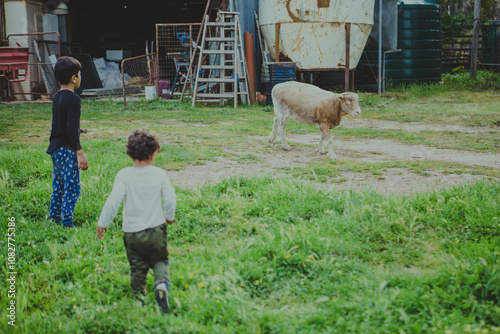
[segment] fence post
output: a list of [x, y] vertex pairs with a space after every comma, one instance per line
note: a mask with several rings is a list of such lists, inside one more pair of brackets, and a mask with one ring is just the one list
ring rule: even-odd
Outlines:
[[479, 38], [480, 22], [481, 0], [475, 0], [474, 17], [473, 36], [471, 48], [471, 62], [470, 76], [473, 80], [477, 78], [477, 66], [478, 50]]

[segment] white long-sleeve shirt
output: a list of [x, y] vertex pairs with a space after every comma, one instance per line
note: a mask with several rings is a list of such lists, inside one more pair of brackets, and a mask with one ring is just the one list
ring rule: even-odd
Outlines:
[[123, 232], [136, 232], [155, 227], [165, 223], [166, 219], [170, 220], [174, 220], [177, 201], [175, 191], [171, 183], [164, 170], [153, 165], [143, 167], [127, 167], [119, 171], [115, 179], [112, 191], [103, 208], [98, 222], [98, 226], [105, 228], [110, 226], [118, 211], [123, 200], [124, 200], [123, 215]]

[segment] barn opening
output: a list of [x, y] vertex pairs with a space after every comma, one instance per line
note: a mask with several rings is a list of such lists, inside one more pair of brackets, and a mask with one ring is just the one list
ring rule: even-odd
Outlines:
[[[199, 0], [108, 0], [104, 1], [96, 0], [72, 0], [67, 3], [69, 13], [65, 17], [65, 26], [58, 26], [63, 41], [81, 48], [82, 52], [90, 54], [95, 58], [106, 57], [106, 50], [125, 50], [128, 56], [137, 56], [145, 53], [146, 41], [155, 41], [156, 35], [155, 24], [160, 23], [184, 23], [201, 22], [207, 1]], [[49, 0], [44, 2], [47, 10], [54, 6], [53, 1]]]
[[[89, 88], [101, 88], [105, 80], [101, 75], [100, 68], [88, 70], [95, 59], [105, 61], [119, 73], [120, 62], [124, 59], [156, 52], [156, 24], [167, 24], [201, 23], [208, 0], [108, 0], [104, 1], [88, 0], [1, 0], [0, 46], [9, 47], [21, 47], [29, 49], [29, 67], [24, 73], [26, 79], [21, 82], [9, 82], [0, 79], [0, 96], [2, 100], [20, 99], [25, 100], [39, 99], [55, 93], [58, 87], [49, 67], [55, 63], [55, 56], [66, 55], [74, 56], [83, 63], [82, 73], [86, 71], [81, 90]], [[222, 0], [214, 0], [212, 4], [212, 15], [216, 15], [216, 9], [221, 6]], [[120, 76], [115, 73], [115, 86], [120, 86]], [[197, 31], [191, 37], [196, 39]]]

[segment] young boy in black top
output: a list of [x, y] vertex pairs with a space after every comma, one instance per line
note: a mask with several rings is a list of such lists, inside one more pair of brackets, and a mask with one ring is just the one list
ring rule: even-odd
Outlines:
[[56, 78], [62, 86], [52, 99], [52, 127], [49, 146], [46, 152], [51, 155], [53, 166], [53, 191], [51, 198], [49, 216], [56, 223], [62, 223], [64, 227], [70, 228], [75, 226], [73, 222], [73, 214], [80, 192], [80, 178], [79, 169], [88, 170], [88, 162], [80, 143], [80, 116], [81, 98], [73, 92], [80, 87], [81, 79], [81, 65], [76, 59], [69, 57], [60, 57], [57, 62], [54, 69]]

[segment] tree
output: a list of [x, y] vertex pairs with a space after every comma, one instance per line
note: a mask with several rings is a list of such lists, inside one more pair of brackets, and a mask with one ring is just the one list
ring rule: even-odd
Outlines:
[[[437, 4], [441, 5], [443, 15], [448, 15], [448, 14], [452, 16], [463, 15], [466, 17], [473, 13], [474, 0], [437, 0]], [[500, 0], [482, 0], [481, 3], [482, 18], [485, 20], [500, 20]], [[472, 16], [471, 19], [472, 22]]]

